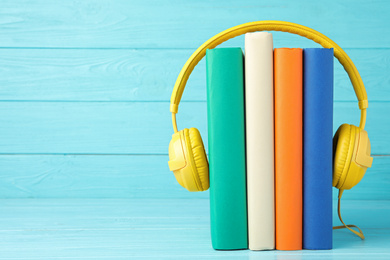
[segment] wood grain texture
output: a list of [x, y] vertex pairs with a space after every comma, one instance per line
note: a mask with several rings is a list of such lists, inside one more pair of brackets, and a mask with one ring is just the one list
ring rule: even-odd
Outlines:
[[[31, 101], [169, 101], [175, 80], [181, 68], [195, 49], [146, 49], [127, 49], [123, 50], [111, 49], [0, 49], [0, 100]], [[370, 101], [390, 101], [390, 74], [386, 72], [390, 71], [390, 49], [345, 49], [359, 70], [367, 89], [368, 96]], [[183, 101], [206, 101], [205, 63], [203, 59], [191, 75], [183, 96]], [[347, 74], [335, 58], [335, 101], [356, 101], [355, 96]], [[278, 47], [291, 47], [289, 44]], [[242, 39], [240, 45], [244, 44]]]
[[[294, 22], [314, 28], [330, 37], [343, 47], [390, 47], [390, 28], [382, 23], [388, 19], [390, 7], [386, 0], [378, 1], [332, 1], [314, 3], [308, 0], [298, 2], [278, 0], [268, 4], [260, 3], [255, 0], [250, 0], [243, 3], [231, 0], [220, 2], [202, 0], [195, 3], [190, 1], [171, 1], [167, 3], [155, 0], [141, 1], [98, 1], [94, 0], [80, 1], [52, 1], [48, 0], [28, 1], [17, 1], [8, 0], [2, 1], [0, 35], [2, 35], [0, 42], [0, 47], [14, 47], [109, 48], [195, 48], [215, 34], [230, 27], [250, 21], [265, 20], [278, 20]], [[276, 43], [287, 40], [299, 45], [304, 42], [302, 38], [281, 36], [277, 35]]]
[[[343, 218], [363, 229], [366, 239], [362, 241], [345, 230], [334, 230], [334, 249], [315, 251], [310, 250], [290, 251], [252, 251], [248, 250], [226, 251], [216, 251], [211, 248], [209, 216], [209, 201], [205, 199], [173, 199], [169, 200], [149, 199], [9, 199], [0, 201], [2, 212], [0, 219], [0, 259], [124, 259], [135, 258], [180, 259], [235, 259], [239, 258], [284, 259], [386, 259], [390, 258], [390, 251], [388, 247], [390, 240], [390, 228], [387, 216], [390, 214], [390, 201], [343, 201]], [[333, 213], [333, 223], [339, 225], [336, 212]]]
[[[0, 136], [4, 137], [0, 141], [0, 153], [44, 153], [109, 154], [167, 154], [169, 142], [173, 133], [168, 102], [38, 102], [0, 102]], [[198, 127], [202, 134], [206, 136], [206, 102], [190, 103], [181, 110], [179, 127], [189, 126]]]
[[121, 198], [208, 198], [208, 192], [198, 193], [190, 193], [179, 185], [174, 176], [169, 170], [167, 163], [169, 159], [167, 155], [138, 155], [134, 156], [118, 155], [111, 156], [75, 155], [4, 155], [0, 157], [1, 178], [0, 187], [0, 198]]
[[[169, 110], [169, 102], [0, 102], [0, 154], [45, 154], [49, 153], [62, 154], [167, 154], [169, 141], [173, 132]], [[370, 102], [366, 129], [370, 135], [372, 154], [390, 154], [390, 141], [387, 130], [390, 125], [390, 102]], [[207, 148], [206, 102], [182, 102], [178, 116], [178, 127], [181, 129], [185, 127], [196, 127], [200, 130]], [[360, 115], [356, 102], [336, 102], [334, 106], [334, 132], [341, 123], [351, 123], [358, 124]]]
[[[17, 1], [3, 0], [0, 6], [0, 179], [0, 197], [78, 197], [173, 198], [206, 198], [208, 193], [188, 194], [178, 186], [166, 166], [167, 147], [172, 133], [168, 102], [174, 82], [182, 66], [194, 50], [210, 37], [223, 30], [241, 23], [258, 20], [285, 20], [309, 26], [327, 35], [347, 51], [363, 77], [370, 102], [367, 126], [374, 154], [390, 155], [388, 134], [390, 106], [389, 70], [390, 66], [390, 29], [387, 22], [390, 5], [386, 0], [370, 1], [341, 1], [333, 0], [322, 3], [315, 3], [309, 0], [288, 2], [279, 0], [266, 4], [253, 0], [243, 2], [231, 1], [172, 1], [168, 3], [154, 0], [142, 1], [100, 1], [96, 0], [74, 1], [27, 0]], [[198, 127], [207, 146], [205, 62], [201, 61], [189, 80], [178, 115], [178, 128]], [[359, 115], [353, 90], [341, 66], [335, 63], [335, 101], [335, 116], [334, 129], [343, 122], [358, 124]], [[345, 198], [389, 198], [386, 174], [389, 167], [387, 157], [381, 157], [368, 172], [363, 182], [354, 189], [362, 191], [346, 193]], [[315, 43], [297, 36], [283, 33], [274, 33], [274, 47], [318, 47]], [[243, 37], [237, 37], [221, 46], [243, 46]], [[384, 184], [378, 187], [378, 183], [375, 176]]]
[[[2, 87], [0, 91], [0, 100], [17, 100], [40, 101], [44, 100], [57, 101], [169, 101], [175, 80], [187, 58], [191, 55], [192, 50], [148, 50], [128, 49], [124, 50], [106, 49], [0, 49], [0, 83]], [[194, 86], [186, 90], [187, 100], [205, 100], [205, 70], [204, 61], [196, 71], [200, 73], [190, 81]]]
[[[176, 198], [190, 199], [209, 198], [209, 192], [190, 193], [179, 185], [167, 165], [168, 155], [139, 155], [135, 156], [119, 155], [110, 156], [88, 155], [0, 155], [0, 198], [159, 198], [163, 199]], [[375, 156], [373, 168], [368, 170], [362, 181], [350, 191], [344, 191], [343, 199], [352, 200], [390, 200], [390, 177], [390, 156]], [[333, 188], [333, 199], [337, 199], [337, 190]]]

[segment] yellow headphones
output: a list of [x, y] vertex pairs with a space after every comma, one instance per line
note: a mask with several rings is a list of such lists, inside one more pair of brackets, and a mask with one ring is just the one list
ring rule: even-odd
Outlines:
[[[326, 48], [333, 48], [335, 56], [343, 66], [348, 74], [359, 102], [358, 103], [361, 114], [359, 127], [347, 124], [341, 125], [334, 136], [333, 143], [334, 162], [333, 175], [333, 186], [340, 190], [339, 197], [339, 205], [343, 190], [350, 189], [360, 181], [369, 167], [371, 167], [373, 159], [370, 155], [371, 147], [367, 132], [364, 130], [368, 105], [367, 94], [362, 80], [355, 66], [343, 49], [326, 36], [310, 28], [293, 23], [280, 21], [258, 21], [243, 24], [230, 28], [216, 35], [208, 40], [197, 49], [186, 62], [177, 79], [172, 94], [170, 107], [174, 132], [169, 147], [169, 168], [174, 174], [180, 185], [190, 191], [206, 191], [209, 187], [208, 163], [204, 147], [199, 131], [195, 128], [185, 129], [178, 131], [176, 121], [176, 114], [187, 81], [191, 73], [197, 64], [205, 55], [207, 49], [211, 49], [230, 39], [248, 32], [261, 31], [281, 31], [299, 35], [310, 39]], [[339, 209], [339, 218], [345, 226], [363, 239], [364, 237], [360, 229], [360, 234], [349, 227], [357, 227], [353, 225], [345, 225], [341, 218]]]

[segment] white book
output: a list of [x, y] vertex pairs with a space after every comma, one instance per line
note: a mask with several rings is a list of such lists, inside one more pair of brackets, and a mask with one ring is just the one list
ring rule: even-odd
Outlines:
[[274, 175], [274, 122], [273, 99], [273, 41], [272, 34], [267, 32], [256, 32], [245, 34], [245, 100], [246, 122], [246, 159], [247, 173], [248, 229], [249, 249], [254, 250], [267, 250], [275, 248], [275, 232]]

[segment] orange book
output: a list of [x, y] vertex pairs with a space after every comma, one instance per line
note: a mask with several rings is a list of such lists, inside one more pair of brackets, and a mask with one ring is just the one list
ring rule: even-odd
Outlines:
[[275, 138], [275, 198], [276, 250], [302, 250], [302, 129], [303, 125], [302, 121], [303, 71], [303, 64], [302, 49], [294, 48], [278, 48], [274, 50], [274, 74]]

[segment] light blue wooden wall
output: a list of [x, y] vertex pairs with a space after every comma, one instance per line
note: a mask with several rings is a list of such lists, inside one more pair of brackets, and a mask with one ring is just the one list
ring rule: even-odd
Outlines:
[[[390, 199], [389, 183], [390, 147], [389, 131], [390, 123], [390, 1], [382, 1], [246, 1], [140, 1], [110, 0], [57, 1], [49, 0], [24, 1], [2, 0], [0, 4], [0, 198], [86, 197], [133, 198], [205, 198], [209, 193], [188, 193], [177, 184], [167, 165], [167, 148], [172, 133], [169, 109], [169, 101], [174, 82], [182, 66], [194, 50], [207, 39], [220, 31], [241, 23], [259, 20], [282, 20], [299, 23], [316, 29], [328, 36], [345, 49], [355, 63], [365, 82], [370, 103], [367, 126], [372, 142], [372, 151], [375, 156], [374, 164], [360, 184], [344, 197], [352, 199]], [[203, 60], [191, 75], [178, 115], [179, 128], [198, 126], [207, 144], [205, 76], [205, 64]], [[352, 87], [340, 65], [335, 65], [335, 129], [343, 122], [358, 124], [359, 113]], [[281, 33], [274, 33], [274, 47], [313, 47], [318, 45], [300, 37]], [[243, 37], [237, 37], [223, 46], [243, 46]]]

